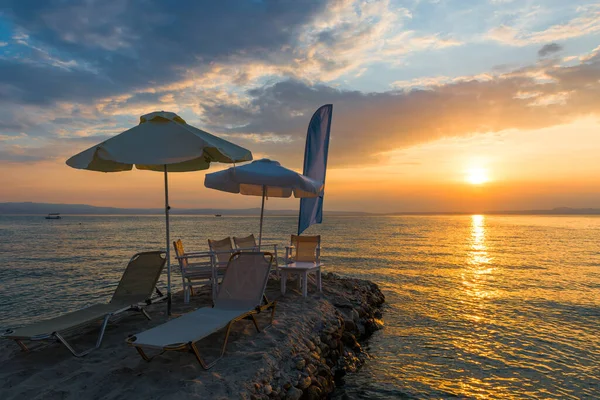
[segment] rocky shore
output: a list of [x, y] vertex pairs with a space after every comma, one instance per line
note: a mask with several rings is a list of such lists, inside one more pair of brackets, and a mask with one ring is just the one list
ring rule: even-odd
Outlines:
[[[354, 373], [370, 357], [362, 348], [360, 342], [382, 327], [383, 323], [380, 307], [384, 302], [384, 296], [376, 284], [363, 280], [342, 278], [334, 274], [326, 274], [323, 278], [325, 288], [323, 298], [313, 299], [310, 303], [314, 307], [310, 314], [317, 314], [317, 318], [306, 318], [304, 323], [291, 330], [284, 347], [270, 355], [267, 369], [262, 369], [257, 372], [254, 383], [248, 388], [249, 396], [242, 397], [253, 399], [287, 399], [291, 400], [324, 398], [333, 391], [347, 373]], [[285, 307], [291, 311], [304, 312], [306, 306], [297, 300], [290, 303], [286, 302]]]
[[[172, 352], [158, 356], [150, 363], [143, 361], [134, 349], [125, 344], [126, 337], [162, 323], [167, 319], [164, 304], [156, 304], [147, 308], [152, 320], [148, 321], [139, 315], [131, 315], [110, 324], [101, 348], [82, 358], [75, 358], [61, 345], [54, 343], [35, 346], [30, 353], [22, 353], [13, 342], [4, 339], [0, 345], [0, 399], [36, 398], [79, 399], [84, 398], [107, 399], [177, 399], [181, 398], [214, 399], [325, 399], [342, 381], [344, 375], [355, 372], [369, 357], [359, 343], [383, 326], [380, 308], [385, 298], [376, 284], [363, 280], [343, 278], [334, 274], [323, 274], [323, 293], [317, 293], [311, 286], [308, 298], [303, 298], [297, 290], [289, 290], [284, 297], [279, 295], [279, 282], [275, 280], [269, 283], [267, 295], [278, 300], [273, 325], [257, 333], [251, 321], [241, 321], [233, 326], [225, 356], [209, 371], [202, 370], [192, 354]], [[181, 294], [174, 295], [174, 314], [182, 314], [210, 303], [208, 290], [201, 290], [187, 305], [183, 304]], [[198, 343], [208, 359], [213, 354], [217, 354], [223, 339], [223, 333], [219, 331]], [[76, 334], [75, 344], [83, 348], [96, 340], [97, 326]], [[261, 328], [267, 324], [269, 317], [266, 313], [258, 318]]]

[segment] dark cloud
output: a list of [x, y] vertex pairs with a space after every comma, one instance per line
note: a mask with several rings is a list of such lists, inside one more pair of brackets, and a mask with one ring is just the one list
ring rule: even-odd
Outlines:
[[538, 51], [538, 56], [541, 57], [545, 57], [551, 54], [557, 53], [558, 52], [562, 50], [563, 48], [562, 46], [556, 43], [545, 44], [542, 48], [541, 47]]
[[9, 142], [3, 142], [0, 139], [0, 162], [13, 163], [33, 163], [54, 160], [62, 160], [71, 156], [81, 149], [84, 149], [97, 143], [104, 141], [110, 137], [105, 135], [93, 135], [95, 136], [71, 138], [53, 138], [36, 147], [25, 147]]
[[[156, 0], [50, 1], [22, 0], [16, 1], [6, 0], [0, 7], [0, 16], [10, 19], [11, 24], [28, 36], [24, 41], [32, 43], [29, 57], [38, 62], [42, 61], [43, 67], [28, 65], [31, 60], [3, 60], [0, 66], [0, 85], [10, 85], [17, 94], [15, 101], [38, 104], [67, 98], [82, 101], [127, 92], [154, 84], [167, 84], [181, 79], [188, 68], [224, 59], [233, 55], [240, 55], [255, 59], [265, 59], [295, 39], [298, 29], [321, 10], [325, 1], [312, 0], [308, 2], [227, 0], [217, 1], [182, 0], [175, 3]], [[70, 60], [77, 64], [59, 65]]]
[[[284, 159], [300, 166], [307, 124], [313, 111], [326, 102], [335, 104], [332, 128], [331, 165], [353, 165], [377, 162], [379, 153], [446, 137], [457, 137], [482, 132], [496, 132], [507, 129], [536, 129], [569, 122], [580, 116], [600, 113], [600, 57], [595, 57], [577, 66], [545, 69], [539, 66], [522, 69], [487, 81], [467, 80], [423, 90], [365, 93], [341, 90], [322, 85], [311, 86], [300, 81], [285, 81], [263, 88], [250, 91], [253, 99], [248, 106], [217, 105], [205, 108], [207, 121], [216, 132], [229, 123], [238, 127], [230, 129], [227, 133], [241, 135], [245, 145], [252, 145], [252, 141], [260, 141], [252, 147], [275, 158]], [[539, 81], [534, 77], [544, 72], [553, 82]], [[290, 138], [291, 142], [283, 145], [272, 138], [273, 134], [280, 138]], [[243, 134], [251, 134], [244, 140]]]

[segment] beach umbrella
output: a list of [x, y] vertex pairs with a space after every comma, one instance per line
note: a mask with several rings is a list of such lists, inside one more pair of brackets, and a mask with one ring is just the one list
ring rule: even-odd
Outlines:
[[164, 172], [166, 241], [168, 284], [167, 294], [169, 315], [171, 308], [170, 246], [169, 225], [168, 172], [182, 172], [204, 170], [209, 168], [211, 162], [233, 163], [253, 160], [250, 151], [204, 131], [187, 124], [181, 117], [172, 112], [158, 111], [141, 116], [139, 125], [123, 132], [68, 159], [66, 163], [73, 168], [104, 172], [132, 171], [133, 166], [141, 170]]
[[288, 198], [293, 194], [296, 198], [311, 197], [318, 197], [323, 188], [323, 183], [281, 166], [279, 162], [267, 159], [261, 159], [242, 166], [237, 166], [218, 172], [207, 174], [205, 178], [205, 187], [232, 193], [239, 193], [243, 195], [262, 196], [259, 237], [259, 248], [262, 242], [262, 231], [264, 212], [265, 198], [272, 197]]

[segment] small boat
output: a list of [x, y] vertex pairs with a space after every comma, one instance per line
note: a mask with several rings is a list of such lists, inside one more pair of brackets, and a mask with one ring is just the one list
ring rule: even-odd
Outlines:
[[50, 213], [44, 218], [47, 219], [61, 219], [60, 213]]
[[215, 214], [215, 217], [222, 217], [222, 214]]

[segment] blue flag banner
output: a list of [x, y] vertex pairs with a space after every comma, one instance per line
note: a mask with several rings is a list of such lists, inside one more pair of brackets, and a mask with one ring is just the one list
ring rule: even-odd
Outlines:
[[[321, 107], [315, 112], [310, 121], [308, 128], [305, 150], [303, 174], [311, 178], [325, 183], [326, 170], [327, 164], [329, 142], [333, 105], [329, 104]], [[299, 235], [311, 225], [322, 222], [324, 188], [319, 197], [313, 198], [302, 198], [300, 202], [300, 206], [298, 228]]]

